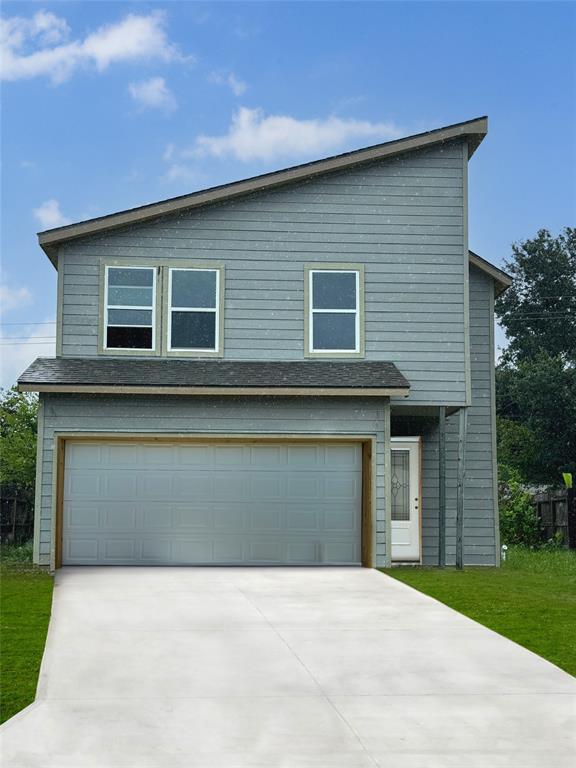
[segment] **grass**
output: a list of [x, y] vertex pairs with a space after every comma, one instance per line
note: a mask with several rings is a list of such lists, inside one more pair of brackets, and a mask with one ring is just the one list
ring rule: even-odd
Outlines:
[[515, 548], [509, 550], [507, 560], [500, 568], [469, 567], [460, 572], [450, 568], [395, 568], [384, 570], [391, 576], [434, 598], [538, 654], [576, 677], [576, 553], [565, 550], [537, 551]]
[[0, 722], [4, 722], [33, 701], [35, 697], [38, 676], [44, 648], [51, 608], [53, 580], [48, 573], [31, 565], [31, 546], [25, 545], [21, 547], [2, 547], [0, 574]]

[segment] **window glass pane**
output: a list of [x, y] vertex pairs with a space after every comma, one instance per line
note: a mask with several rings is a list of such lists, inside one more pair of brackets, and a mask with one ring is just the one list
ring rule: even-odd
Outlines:
[[118, 327], [108, 327], [107, 332], [107, 348], [142, 349], [152, 349], [152, 328]]
[[216, 308], [216, 271], [172, 270], [172, 307], [193, 308]]
[[108, 268], [108, 284], [111, 286], [129, 286], [152, 287], [153, 283], [154, 272], [154, 268], [148, 269], [116, 268]]
[[394, 521], [410, 521], [410, 499], [409, 495], [410, 485], [410, 480], [409, 451], [405, 450], [392, 450], [391, 467], [392, 472], [391, 479], [392, 499], [391, 510], [391, 519]]
[[171, 345], [172, 349], [214, 349], [216, 333], [216, 312], [185, 312], [173, 311], [172, 316]]
[[355, 351], [355, 314], [351, 313], [313, 313], [313, 346], [314, 350], [336, 350]]
[[127, 326], [152, 326], [152, 310], [128, 310], [108, 309], [108, 325]]
[[322, 272], [316, 272], [312, 274], [312, 279], [313, 309], [356, 309], [356, 273], [344, 272], [340, 273]]
[[152, 306], [153, 292], [153, 288], [128, 286], [129, 287], [109, 286], [108, 291], [108, 305], [139, 306]]

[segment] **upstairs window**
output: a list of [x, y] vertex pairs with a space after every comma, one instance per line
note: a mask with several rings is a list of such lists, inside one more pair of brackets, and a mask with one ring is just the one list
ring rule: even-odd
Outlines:
[[220, 340], [220, 273], [219, 269], [169, 268], [168, 307], [168, 351], [175, 352], [183, 351], [205, 353], [218, 352]]
[[308, 348], [310, 353], [331, 354], [361, 354], [360, 323], [360, 270], [319, 270], [309, 269], [309, 331]]
[[105, 322], [105, 349], [155, 350], [156, 269], [152, 267], [117, 267], [107, 266], [105, 284], [106, 305]]

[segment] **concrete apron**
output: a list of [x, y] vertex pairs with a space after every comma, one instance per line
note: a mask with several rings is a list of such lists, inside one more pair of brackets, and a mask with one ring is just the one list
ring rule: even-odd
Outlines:
[[393, 768], [573, 768], [576, 751], [576, 680], [546, 661], [437, 602], [376, 571], [357, 568], [68, 568], [57, 572], [52, 615], [36, 702], [3, 726], [0, 763], [11, 768], [361, 768], [377, 766]]

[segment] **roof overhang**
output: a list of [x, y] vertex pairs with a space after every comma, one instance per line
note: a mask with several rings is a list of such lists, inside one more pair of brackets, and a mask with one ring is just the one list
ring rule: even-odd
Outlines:
[[469, 264], [479, 269], [489, 276], [494, 280], [495, 288], [495, 296], [499, 295], [512, 285], [513, 279], [510, 275], [489, 262], [472, 251], [469, 251]]
[[200, 387], [108, 385], [41, 384], [32, 384], [18, 383], [18, 390], [22, 392], [106, 394], [171, 395], [204, 396], [292, 396], [312, 397], [317, 396], [376, 397], [407, 397], [410, 392], [409, 387], [384, 388], [380, 387], [364, 387], [360, 388], [336, 387]]
[[18, 379], [19, 390], [49, 393], [70, 393], [130, 395], [243, 396], [287, 396], [406, 397], [410, 390], [410, 384], [393, 363], [385, 361], [340, 361], [304, 360], [288, 362], [280, 361], [244, 361], [159, 359], [108, 357], [104, 358], [37, 358]]
[[244, 195], [269, 189], [290, 183], [309, 179], [322, 174], [340, 170], [459, 139], [467, 140], [468, 156], [472, 155], [487, 133], [487, 116], [478, 118], [422, 133], [296, 166], [235, 182], [96, 218], [44, 231], [38, 233], [39, 243], [54, 265], [57, 266], [57, 250], [60, 245], [71, 240], [143, 222], [163, 216], [219, 202], [231, 200]]

